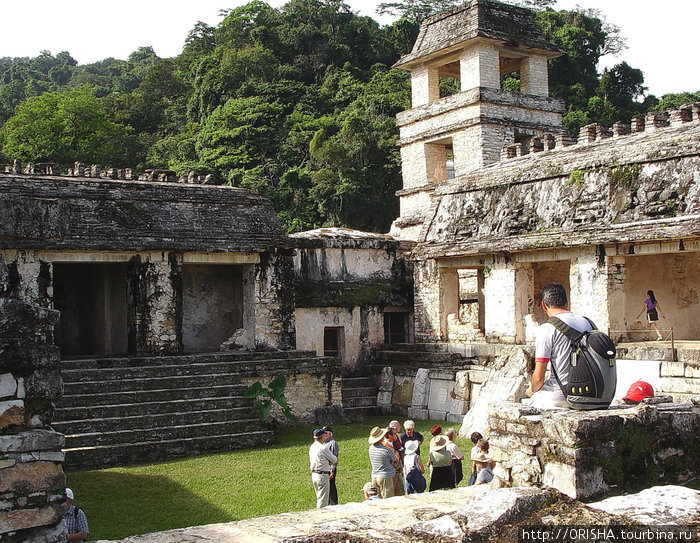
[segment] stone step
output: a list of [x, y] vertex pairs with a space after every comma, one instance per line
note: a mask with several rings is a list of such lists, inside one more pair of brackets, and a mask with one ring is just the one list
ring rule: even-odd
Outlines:
[[407, 351], [397, 351], [393, 350], [389, 351], [381, 350], [377, 352], [377, 359], [384, 362], [413, 363], [418, 362], [432, 364], [445, 364], [460, 363], [464, 358], [458, 353], [443, 352]]
[[397, 343], [395, 344], [386, 344], [381, 347], [382, 350], [412, 352], [449, 352], [450, 350], [448, 343]]
[[341, 381], [342, 388], [348, 388], [369, 387], [377, 385], [374, 376], [370, 375], [369, 376], [353, 377], [343, 377]]
[[343, 409], [347, 408], [360, 407], [369, 407], [376, 406], [377, 398], [376, 394], [372, 396], [364, 396], [347, 398], [343, 398]]
[[199, 381], [196, 386], [184, 388], [117, 391], [113, 392], [106, 389], [92, 393], [84, 393], [86, 388], [81, 386], [73, 387], [68, 382], [64, 384], [66, 392], [60, 402], [58, 407], [85, 407], [93, 405], [104, 405], [131, 404], [144, 402], [163, 402], [181, 400], [216, 398], [222, 398], [234, 396], [242, 396], [247, 387], [239, 383], [220, 385], [199, 386]]
[[66, 435], [66, 449], [141, 442], [154, 442], [230, 434], [236, 434], [259, 431], [263, 421], [255, 420], [229, 421], [181, 425], [165, 427], [151, 427], [103, 432], [91, 432]]
[[367, 397], [372, 396], [376, 399], [379, 389], [377, 386], [371, 386], [369, 387], [347, 388], [343, 387], [341, 390], [343, 400], [345, 401], [346, 399], [358, 397]]
[[251, 448], [269, 444], [275, 441], [275, 434], [267, 429], [242, 433], [229, 433], [214, 436], [210, 435], [155, 441], [137, 441], [130, 443], [122, 443], [115, 445], [104, 445], [80, 447], [71, 447], [64, 449], [66, 453], [65, 466], [75, 469], [80, 469], [96, 466], [112, 466], [122, 464], [141, 462], [149, 462], [157, 460], [210, 453]]
[[226, 409], [245, 408], [250, 406], [250, 400], [240, 396], [227, 396], [223, 397], [184, 399], [178, 399], [166, 401], [149, 401], [133, 403], [124, 403], [97, 405], [91, 402], [87, 405], [75, 406], [69, 401], [61, 400], [53, 418], [54, 424], [66, 421], [77, 421], [85, 419], [97, 419], [117, 417], [129, 417], [142, 415], [214, 410], [219, 409]]
[[258, 421], [257, 416], [251, 405], [229, 409], [205, 410], [143, 414], [129, 416], [118, 416], [114, 414], [108, 417], [79, 419], [52, 423], [54, 430], [66, 434], [72, 435], [90, 433], [107, 433], [125, 430], [162, 428], [178, 425], [192, 425], [208, 423], [221, 423], [231, 421], [242, 421], [251, 420]]
[[[257, 361], [229, 361], [205, 363], [165, 365], [154, 365], [127, 367], [80, 369], [65, 369], [61, 371], [65, 381], [72, 384], [81, 382], [106, 381], [117, 381], [187, 376], [207, 376], [220, 374], [239, 373], [243, 371], [253, 363], [257, 371], [264, 372], [267, 365], [272, 370], [282, 362], [289, 363], [291, 359], [265, 359]], [[297, 358], [292, 361], [296, 364], [312, 363], [313, 358]]]
[[315, 352], [309, 351], [289, 350], [291, 351], [227, 351], [189, 355], [178, 355], [155, 357], [115, 357], [93, 358], [81, 358], [62, 360], [61, 365], [63, 370], [112, 368], [121, 367], [132, 367], [166, 365], [182, 365], [186, 366], [203, 363], [226, 362], [239, 362], [269, 360], [278, 360], [315, 357]]
[[[170, 389], [186, 389], [196, 383], [197, 387], [213, 387], [221, 384], [228, 377], [224, 374], [208, 374], [206, 375], [197, 375], [196, 379], [189, 375], [158, 378], [159, 377], [117, 380], [106, 380], [79, 382], [64, 382], [64, 392], [69, 395], [78, 394], [98, 394], [108, 391], [113, 392], [148, 391]], [[232, 380], [238, 381], [237, 376], [231, 376]]]

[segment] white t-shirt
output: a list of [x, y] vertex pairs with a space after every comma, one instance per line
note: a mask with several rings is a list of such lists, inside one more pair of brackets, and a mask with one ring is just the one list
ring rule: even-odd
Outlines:
[[[537, 328], [536, 333], [535, 354], [536, 362], [550, 362], [555, 368], [558, 376], [562, 383], [568, 383], [569, 375], [569, 359], [571, 351], [571, 343], [569, 339], [555, 328], [552, 324], [545, 323]], [[566, 312], [555, 315], [566, 324], [579, 331], [588, 331], [592, 329], [587, 319], [570, 312]], [[549, 379], [544, 382], [545, 388], [560, 389], [552, 372]]]

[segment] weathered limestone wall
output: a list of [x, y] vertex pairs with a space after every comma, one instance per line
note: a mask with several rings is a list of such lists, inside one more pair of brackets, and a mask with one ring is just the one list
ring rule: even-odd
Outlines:
[[62, 468], [64, 437], [50, 428], [53, 411], [53, 401], [62, 394], [62, 383], [59, 370], [60, 356], [57, 348], [51, 344], [52, 330], [58, 319], [58, 312], [8, 296], [9, 271], [0, 253], [0, 539], [9, 543], [51, 543], [65, 540], [61, 522], [65, 507], [65, 476]]
[[417, 342], [428, 342], [435, 341], [440, 338], [441, 330], [440, 291], [439, 267], [436, 260], [425, 260], [414, 263], [414, 315], [415, 337]]
[[389, 236], [335, 228], [328, 228], [292, 235], [296, 247], [294, 254], [294, 270], [296, 290], [296, 344], [298, 349], [313, 350], [320, 354], [324, 353], [324, 328], [342, 328], [340, 354], [345, 365], [352, 366], [369, 360], [370, 349], [384, 343], [384, 314], [389, 310], [410, 313], [412, 303], [412, 290], [411, 271], [404, 256], [410, 246], [398, 242]]
[[0, 173], [0, 216], [5, 218], [0, 225], [0, 236], [7, 240], [6, 247], [20, 249], [139, 251], [261, 252], [282, 241], [283, 233], [270, 201], [251, 191], [231, 187], [190, 185], [36, 175], [20, 175]]
[[[241, 382], [248, 387], [258, 380], [263, 386], [267, 386], [269, 382], [281, 375], [285, 376], [287, 383], [284, 393], [288, 404], [292, 412], [301, 422], [311, 424], [319, 423], [315, 411], [323, 406], [342, 405], [341, 380], [340, 374], [341, 366], [339, 359], [325, 357], [324, 358], [292, 359], [271, 360], [260, 363], [253, 362], [247, 365], [239, 365]], [[279, 406], [273, 405], [272, 417], [282, 422], [286, 420]]]
[[613, 487], [618, 491], [631, 491], [662, 483], [678, 484], [689, 480], [698, 475], [697, 457], [700, 452], [700, 400], [678, 404], [662, 403], [665, 398], [657, 397], [632, 407], [622, 406], [606, 410], [582, 411], [565, 410], [541, 411], [515, 403], [502, 403], [494, 406], [488, 415], [490, 454], [497, 463], [494, 474], [508, 484], [553, 487], [574, 498], [586, 499], [602, 495]]
[[488, 166], [435, 188], [435, 212], [425, 230], [425, 238], [416, 252], [419, 257], [441, 257], [489, 253], [504, 250], [515, 252], [556, 247], [564, 245], [615, 244], [692, 238], [699, 233], [700, 190], [694, 176], [700, 168], [700, 133], [694, 120], [674, 127], [635, 133], [527, 155]]
[[296, 345], [297, 349], [314, 351], [319, 355], [324, 355], [324, 327], [343, 328], [341, 340], [345, 339], [340, 354], [345, 366], [353, 366], [368, 361], [371, 349], [384, 343], [384, 336], [383, 313], [377, 307], [363, 307], [355, 306], [350, 308], [342, 307], [310, 308], [297, 308], [295, 312], [295, 319], [297, 332]]
[[[279, 249], [268, 253], [260, 254], [260, 261], [255, 268], [254, 298], [252, 307], [254, 311], [254, 328], [255, 346], [270, 347], [281, 349], [294, 348], [294, 293], [290, 287], [294, 282], [292, 251], [288, 249]], [[251, 307], [249, 303], [244, 307]]]

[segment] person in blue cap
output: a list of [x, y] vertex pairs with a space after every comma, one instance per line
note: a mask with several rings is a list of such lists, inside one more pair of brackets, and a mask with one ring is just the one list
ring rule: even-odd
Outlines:
[[330, 477], [332, 465], [337, 464], [338, 458], [324, 445], [330, 435], [326, 430], [320, 428], [313, 431], [313, 435], [314, 441], [310, 447], [309, 452], [309, 456], [311, 475], [313, 486], [316, 494], [317, 504], [317, 508], [322, 508], [329, 505], [330, 489]]

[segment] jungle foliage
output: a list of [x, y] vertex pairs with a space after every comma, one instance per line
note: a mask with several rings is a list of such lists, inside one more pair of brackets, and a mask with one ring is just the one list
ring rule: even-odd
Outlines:
[[[382, 10], [402, 17], [384, 28], [371, 18], [355, 14], [340, 0], [291, 0], [278, 10], [259, 0], [226, 12], [217, 26], [196, 22], [179, 57], [159, 59], [151, 47], [141, 47], [125, 60], [109, 59], [81, 66], [66, 52], [44, 52], [35, 58], [0, 58], [0, 163], [16, 158], [31, 162], [52, 161], [67, 165], [76, 160], [119, 166], [170, 168], [183, 175], [191, 170], [212, 175], [221, 183], [256, 189], [273, 200], [282, 224], [289, 232], [331, 225], [386, 232], [399, 211], [395, 191], [402, 186], [395, 114], [410, 107], [410, 81], [407, 73], [390, 69], [394, 62], [411, 49], [423, 18], [458, 3], [453, 0], [404, 0], [380, 5]], [[551, 0], [522, 0], [516, 3], [538, 7], [537, 19], [546, 36], [569, 54], [550, 63], [551, 94], [568, 102], [564, 122], [575, 134], [583, 124], [597, 121], [611, 123], [659, 105], [658, 99], [645, 95], [643, 72], [622, 63], [599, 75], [597, 69], [601, 55], [622, 48], [619, 31], [595, 12], [551, 10]], [[675, 104], [674, 97], [664, 97], [661, 104]], [[518, 81], [509, 81], [506, 88], [518, 89]]]

